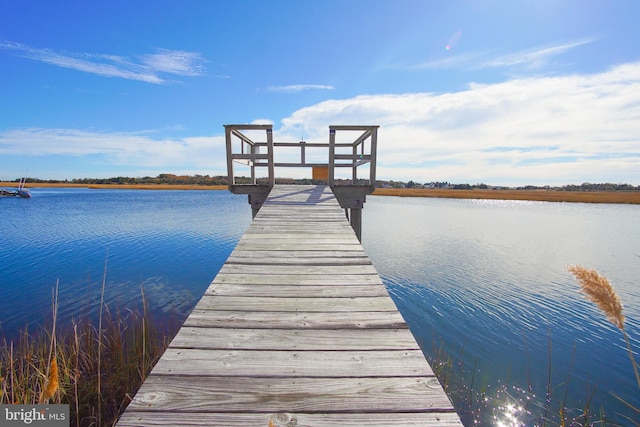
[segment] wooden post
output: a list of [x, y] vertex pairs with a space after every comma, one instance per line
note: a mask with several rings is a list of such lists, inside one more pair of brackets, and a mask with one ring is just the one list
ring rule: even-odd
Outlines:
[[357, 185], [357, 158], [358, 144], [354, 144], [353, 148], [352, 149], [352, 185]]
[[335, 185], [335, 175], [334, 171], [335, 167], [335, 141], [336, 133], [335, 129], [330, 128], [329, 147], [328, 175], [328, 185], [332, 187]]
[[370, 191], [372, 194], [375, 190], [376, 171], [377, 151], [377, 131], [378, 127], [376, 126], [371, 128], [371, 148], [369, 168], [370, 168]]
[[[251, 180], [252, 184], [256, 184], [257, 183], [255, 171], [255, 160], [251, 160]], [[256, 153], [260, 150], [255, 145], [251, 145], [250, 148], [252, 156], [253, 155], [258, 154]]]
[[233, 185], [235, 184], [234, 179], [233, 163], [232, 150], [232, 146], [231, 139], [232, 127], [225, 125], [225, 135], [226, 145], [227, 161], [228, 183], [228, 187], [231, 192], [233, 192]]
[[273, 188], [275, 184], [274, 154], [273, 135], [272, 128], [270, 127], [266, 129], [267, 137], [268, 162], [269, 187], [269, 188]]

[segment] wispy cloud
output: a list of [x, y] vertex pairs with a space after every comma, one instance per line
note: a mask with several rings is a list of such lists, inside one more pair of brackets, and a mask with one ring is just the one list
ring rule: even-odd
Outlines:
[[597, 40], [593, 38], [586, 38], [565, 43], [545, 46], [533, 48], [510, 54], [499, 56], [492, 58], [488, 58], [483, 62], [479, 64], [479, 68], [494, 67], [508, 67], [521, 66], [530, 69], [537, 69], [547, 65], [555, 57], [575, 48]]
[[141, 57], [142, 63], [144, 67], [155, 71], [185, 76], [198, 76], [203, 74], [205, 70], [202, 64], [203, 60], [199, 53], [180, 51], [176, 51], [163, 49], [154, 54], [145, 55]]
[[446, 69], [463, 68], [472, 69], [495, 68], [512, 68], [517, 67], [523, 69], [533, 70], [540, 69], [550, 64], [553, 59], [570, 50], [590, 43], [595, 41], [595, 38], [584, 38], [568, 42], [539, 46], [513, 53], [504, 54], [491, 50], [448, 56], [431, 60], [409, 67], [412, 69]]
[[268, 92], [289, 93], [295, 93], [308, 90], [332, 90], [335, 88], [329, 85], [309, 84], [295, 84], [297, 85], [274, 86], [269, 86], [267, 89]]
[[60, 52], [49, 49], [32, 47], [24, 44], [6, 41], [0, 41], [0, 50], [10, 51], [19, 56], [61, 67], [102, 76], [121, 78], [156, 84], [164, 84], [172, 82], [164, 75], [187, 76], [199, 76], [205, 73], [204, 61], [200, 53], [161, 49], [154, 53], [139, 55], [132, 58], [125, 56], [101, 54]]
[[407, 67], [407, 68], [415, 70], [445, 69], [464, 68], [472, 68], [476, 67], [478, 62], [483, 61], [490, 55], [490, 52], [476, 52], [472, 53], [449, 55]]

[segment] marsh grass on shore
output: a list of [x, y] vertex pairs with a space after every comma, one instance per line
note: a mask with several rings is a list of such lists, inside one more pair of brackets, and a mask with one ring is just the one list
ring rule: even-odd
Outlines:
[[0, 350], [0, 404], [64, 403], [70, 405], [70, 426], [110, 426], [115, 422], [166, 348], [177, 327], [166, 325], [164, 329], [157, 328], [164, 322], [154, 322], [144, 308], [142, 312], [127, 310], [111, 311], [105, 304], [100, 327], [89, 315], [60, 327], [52, 326], [33, 331], [22, 330], [15, 340], [3, 340]]
[[[640, 191], [575, 191], [504, 189], [473, 189], [469, 190], [461, 189], [400, 188], [376, 188], [373, 195], [378, 196], [445, 198], [506, 200], [535, 201], [566, 202], [622, 204], [640, 204]], [[228, 190], [228, 185], [166, 184], [85, 184], [63, 183], [47, 183], [40, 182], [30, 184], [30, 188], [72, 188], [146, 190]], [[0, 187], [16, 187], [16, 182], [0, 182]]]
[[544, 190], [511, 190], [507, 189], [493, 190], [471, 189], [472, 190], [456, 189], [401, 188], [376, 188], [373, 194], [375, 196], [420, 197], [437, 198], [478, 199], [501, 200], [532, 201], [565, 202], [623, 204], [640, 204], [640, 192], [636, 191], [566, 191]]

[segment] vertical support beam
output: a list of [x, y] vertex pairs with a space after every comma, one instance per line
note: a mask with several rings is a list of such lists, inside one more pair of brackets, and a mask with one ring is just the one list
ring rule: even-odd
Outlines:
[[[251, 180], [252, 184], [256, 184], [257, 183], [256, 179], [255, 168], [255, 160], [251, 160]], [[250, 148], [251, 154], [252, 156], [256, 154], [259, 149], [255, 145], [251, 145]]]
[[358, 145], [354, 144], [352, 148], [352, 185], [357, 185], [357, 163]]
[[234, 176], [232, 154], [232, 146], [231, 135], [232, 127], [225, 125], [225, 129], [226, 151], [227, 156], [228, 186], [229, 190], [233, 192], [232, 186], [235, 184], [234, 180]]
[[275, 184], [275, 179], [274, 156], [273, 134], [271, 126], [270, 128], [266, 129], [267, 137], [268, 162], [269, 187], [269, 188], [273, 188]]
[[376, 171], [377, 153], [377, 134], [378, 126], [371, 126], [371, 148], [369, 168], [370, 168], [370, 191], [372, 194], [375, 190]]
[[335, 144], [336, 130], [330, 127], [329, 146], [329, 153], [328, 176], [328, 185], [332, 187], [335, 185]]

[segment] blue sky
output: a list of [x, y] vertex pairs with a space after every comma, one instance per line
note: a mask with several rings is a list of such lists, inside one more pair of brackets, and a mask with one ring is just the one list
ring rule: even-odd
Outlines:
[[[275, 140], [327, 142], [329, 124], [378, 124], [379, 130], [378, 179], [509, 185], [551, 185], [590, 182], [623, 182], [640, 186], [640, 26], [640, 2], [633, 0], [463, 0], [147, 1], [44, 1], [0, 0], [0, 180], [12, 180], [24, 175], [46, 179], [125, 176], [154, 176], [160, 173], [225, 175], [224, 123], [273, 123]], [[279, 174], [309, 176], [308, 171], [286, 170]]]

